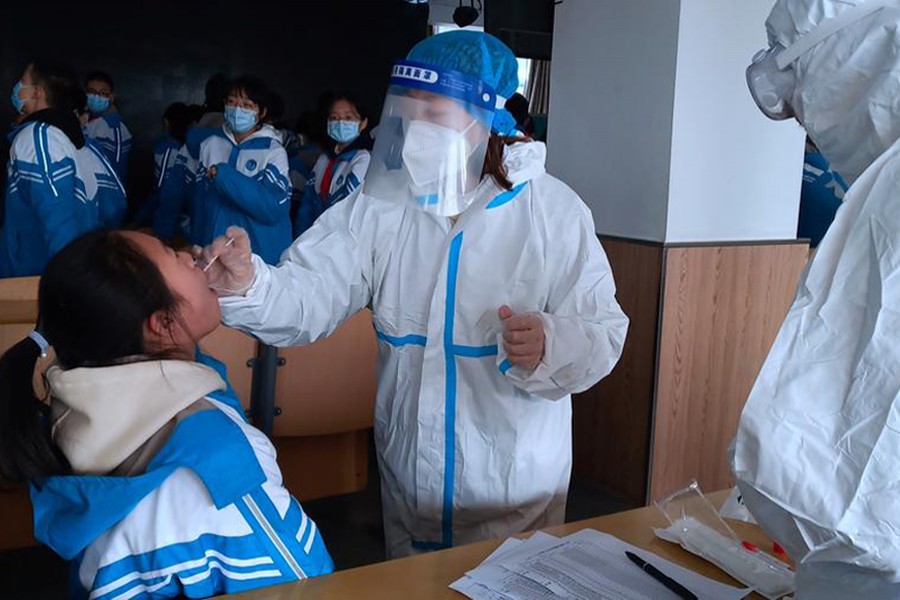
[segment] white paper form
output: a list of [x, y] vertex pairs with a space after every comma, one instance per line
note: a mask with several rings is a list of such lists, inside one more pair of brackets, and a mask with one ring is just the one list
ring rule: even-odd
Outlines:
[[[485, 563], [468, 573], [469, 580], [482, 586], [480, 595], [470, 597], [487, 600], [661, 600], [668, 598], [677, 600], [677, 596], [628, 560], [624, 553], [627, 550], [639, 555], [705, 600], [737, 600], [747, 595], [750, 590], [742, 590], [716, 582], [673, 564], [653, 554], [636, 548], [614, 537], [591, 530], [585, 530], [562, 539], [556, 539], [545, 535], [538, 539], [532, 538], [503, 553], [494, 561]], [[487, 592], [500, 595], [483, 595]]]

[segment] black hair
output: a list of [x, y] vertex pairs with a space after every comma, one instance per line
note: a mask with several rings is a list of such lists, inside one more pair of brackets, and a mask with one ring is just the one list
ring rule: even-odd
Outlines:
[[206, 112], [206, 108], [203, 105], [191, 104], [187, 106], [187, 110], [189, 117], [189, 122], [193, 125], [199, 122], [202, 118]]
[[284, 98], [279, 94], [275, 92], [270, 92], [269, 97], [269, 108], [266, 119], [268, 122], [276, 126], [281, 125], [285, 110], [285, 105]]
[[111, 91], [115, 91], [114, 81], [109, 73], [104, 71], [97, 70], [88, 73], [85, 78], [85, 88], [92, 81], [98, 81], [103, 82], [109, 85]]
[[85, 92], [81, 89], [75, 89], [73, 93], [73, 112], [77, 115], [75, 116], [80, 116], [87, 111], [86, 103], [87, 105], [87, 96]]
[[[39, 330], [55, 351], [59, 365], [64, 369], [108, 366], [121, 363], [124, 359], [149, 354], [144, 342], [144, 324], [152, 314], [161, 311], [175, 318], [178, 299], [170, 290], [158, 268], [134, 243], [118, 232], [94, 230], [73, 241], [52, 258], [40, 280], [38, 298]], [[0, 359], [0, 478], [10, 481], [39, 480], [47, 476], [71, 474], [71, 467], [51, 438], [48, 406], [37, 398], [31, 381], [40, 350], [32, 338], [26, 338], [9, 349]]]
[[224, 107], [224, 101], [227, 94], [227, 85], [228, 81], [225, 75], [221, 72], [217, 72], [208, 79], [205, 85], [205, 98], [204, 107], [207, 112], [222, 112]]
[[51, 107], [68, 112], [77, 109], [76, 93], [78, 89], [76, 72], [66, 64], [51, 60], [39, 59], [29, 63], [29, 68], [32, 79], [36, 85], [40, 85], [45, 91], [47, 104]]
[[[347, 102], [353, 106], [359, 115], [361, 120], [369, 119], [370, 115], [368, 108], [360, 101], [356, 95], [351, 92], [344, 91], [333, 95], [328, 103], [327, 108], [329, 112], [336, 102], [343, 100]], [[326, 120], [329, 115], [326, 114]]]
[[168, 123], [168, 130], [170, 135], [182, 145], [185, 143], [187, 131], [192, 121], [192, 114], [189, 108], [185, 103], [180, 102], [176, 102], [169, 105], [164, 112], [163, 117]]
[[270, 93], [265, 84], [260, 78], [252, 75], [242, 75], [229, 81], [226, 87], [226, 92], [225, 97], [237, 93], [241, 93], [258, 106], [260, 122], [268, 118], [268, 110], [271, 104]]

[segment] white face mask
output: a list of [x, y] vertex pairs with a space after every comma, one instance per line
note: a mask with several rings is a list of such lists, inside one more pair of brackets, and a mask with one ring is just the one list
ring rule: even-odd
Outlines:
[[416, 186], [425, 187], [437, 184], [437, 192], [443, 187], [440, 182], [457, 176], [465, 171], [467, 163], [474, 150], [467, 142], [464, 136], [475, 123], [474, 119], [462, 132], [427, 121], [419, 120], [411, 121], [403, 143], [402, 158], [412, 181]]

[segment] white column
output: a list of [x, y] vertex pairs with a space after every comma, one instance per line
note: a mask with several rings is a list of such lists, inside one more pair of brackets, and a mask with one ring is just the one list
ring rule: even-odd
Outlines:
[[804, 134], [796, 123], [768, 121], [755, 107], [744, 83], [744, 70], [755, 51], [767, 45], [764, 22], [772, 4], [734, 0], [568, 0], [556, 6], [548, 131], [549, 171], [573, 187], [592, 208], [598, 233], [661, 242], [683, 242], [788, 239], [796, 236]]

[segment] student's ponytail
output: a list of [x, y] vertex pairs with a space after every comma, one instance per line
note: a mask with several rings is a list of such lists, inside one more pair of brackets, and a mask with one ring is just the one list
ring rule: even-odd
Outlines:
[[50, 432], [50, 422], [47, 413], [48, 407], [36, 397], [33, 387], [33, 375], [36, 363], [43, 349], [29, 336], [8, 350], [0, 359], [0, 479], [16, 482], [39, 479], [52, 475], [67, 474], [71, 472], [68, 463], [51, 439]]

